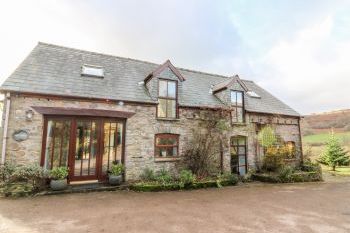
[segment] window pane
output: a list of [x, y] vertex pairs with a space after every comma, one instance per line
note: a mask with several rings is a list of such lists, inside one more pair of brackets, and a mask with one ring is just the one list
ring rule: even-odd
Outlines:
[[174, 100], [167, 100], [167, 117], [170, 118], [175, 118], [176, 116], [176, 101]]
[[168, 97], [175, 98], [176, 98], [176, 82], [170, 81], [168, 81]]
[[244, 155], [245, 153], [245, 147], [243, 146], [239, 146], [238, 149], [238, 154], [240, 155]]
[[157, 145], [177, 145], [177, 139], [178, 138], [174, 137], [168, 136], [170, 137], [157, 137], [156, 142]]
[[245, 155], [243, 156], [239, 156], [239, 166], [242, 166], [246, 164], [246, 159]]
[[177, 156], [177, 149], [178, 151], [177, 147], [173, 147], [172, 150], [172, 156]]
[[243, 167], [239, 167], [239, 174], [242, 176], [246, 174], [246, 170], [245, 166], [241, 166]]
[[243, 106], [243, 97], [242, 92], [237, 92], [237, 105], [239, 106]]
[[156, 149], [155, 156], [158, 157], [170, 157], [177, 156], [177, 146], [173, 146], [175, 147], [157, 147]]
[[245, 145], [246, 143], [245, 142], [245, 138], [241, 137], [243, 138], [236, 139], [238, 140], [238, 144], [241, 145]]
[[159, 96], [163, 97], [167, 97], [167, 81], [161, 80], [159, 80]]
[[104, 76], [103, 68], [99, 67], [93, 67], [87, 66], [83, 66], [82, 69], [82, 74], [87, 75], [102, 77]]
[[158, 110], [158, 117], [166, 117], [166, 109], [167, 111], [166, 104], [167, 100], [163, 99], [159, 99]]
[[67, 166], [69, 146], [70, 128], [70, 120], [49, 120], [47, 124], [46, 149], [45, 147], [45, 162], [44, 167], [47, 169], [51, 169], [55, 167], [62, 166]]
[[231, 91], [231, 104], [232, 102], [235, 106], [236, 104], [236, 92], [235, 91]]

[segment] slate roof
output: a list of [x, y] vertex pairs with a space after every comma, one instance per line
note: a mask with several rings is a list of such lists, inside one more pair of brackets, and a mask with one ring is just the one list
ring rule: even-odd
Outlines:
[[[156, 101], [150, 97], [144, 85], [139, 85], [147, 76], [159, 67], [159, 64], [152, 63], [133, 59], [114, 56], [70, 48], [39, 42], [38, 44], [29, 55], [1, 86], [0, 91], [9, 91], [79, 97], [141, 102], [150, 103], [156, 103]], [[215, 96], [209, 92], [210, 88], [220, 83], [227, 83], [232, 78], [220, 75], [211, 74], [179, 68], [177, 68], [186, 80], [183, 84], [182, 90], [179, 93], [179, 106], [208, 107], [219, 107], [224, 104]], [[295, 116], [300, 116], [298, 113], [252, 81], [242, 80], [248, 89], [257, 93], [262, 98], [255, 98], [245, 95], [245, 106], [247, 111]], [[86, 64], [104, 67], [104, 78], [89, 77], [81, 76], [81, 67]]]

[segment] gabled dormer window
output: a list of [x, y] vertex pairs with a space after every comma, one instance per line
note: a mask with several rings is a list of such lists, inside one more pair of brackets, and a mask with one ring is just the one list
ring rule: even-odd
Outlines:
[[176, 118], [177, 116], [177, 82], [172, 80], [169, 80], [159, 79], [158, 84], [158, 98], [157, 117], [160, 118]]
[[243, 123], [245, 119], [244, 112], [244, 96], [242, 91], [237, 91], [231, 90], [230, 97], [231, 97], [231, 101], [232, 111], [231, 113], [232, 123]]

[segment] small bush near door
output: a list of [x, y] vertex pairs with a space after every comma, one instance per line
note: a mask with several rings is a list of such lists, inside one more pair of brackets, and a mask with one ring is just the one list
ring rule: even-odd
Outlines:
[[282, 167], [276, 172], [263, 172], [252, 174], [252, 179], [263, 182], [276, 183], [286, 183], [303, 182], [307, 182], [322, 181], [322, 172], [321, 168], [319, 164], [311, 163], [306, 163], [305, 165], [298, 167], [295, 168], [290, 166], [286, 166]]
[[43, 189], [46, 187], [46, 183], [48, 176], [47, 172], [41, 167], [35, 164], [23, 165], [17, 165], [11, 162], [7, 162], [2, 166], [0, 168], [0, 174], [1, 180], [0, 187], [0, 191], [7, 196], [20, 196], [27, 195], [32, 193]]

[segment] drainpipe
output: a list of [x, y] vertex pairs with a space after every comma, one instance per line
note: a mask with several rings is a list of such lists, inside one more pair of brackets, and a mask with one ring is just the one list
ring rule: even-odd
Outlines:
[[300, 153], [301, 159], [301, 164], [302, 166], [304, 162], [303, 147], [302, 140], [301, 125], [301, 121], [302, 117], [301, 116], [298, 120], [299, 135], [300, 145], [301, 155]]
[[8, 125], [9, 116], [10, 108], [10, 104], [11, 102], [10, 97], [10, 93], [6, 93], [5, 99], [6, 97], [6, 102], [3, 103], [6, 103], [6, 109], [4, 113], [5, 115], [5, 119], [3, 129], [3, 140], [1, 156], [1, 165], [3, 165], [5, 164], [6, 148], [7, 137]]

